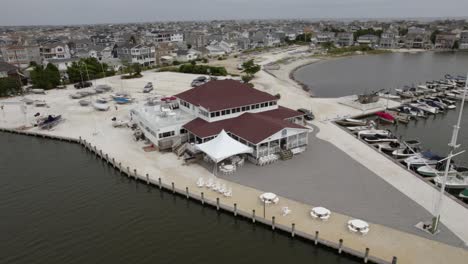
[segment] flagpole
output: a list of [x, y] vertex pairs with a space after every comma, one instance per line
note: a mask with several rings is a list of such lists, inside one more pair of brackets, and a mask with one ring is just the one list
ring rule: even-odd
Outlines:
[[465, 101], [465, 97], [467, 96], [468, 84], [468, 72], [467, 74], [467, 78], [465, 81], [465, 88], [464, 90], [461, 104], [458, 118], [457, 123], [454, 127], [451, 140], [449, 144], [450, 150], [448, 157], [446, 161], [446, 165], [442, 182], [438, 201], [435, 208], [431, 232], [436, 233], [438, 229], [440, 218], [441, 211], [446, 184], [450, 167], [450, 163], [453, 156], [454, 151], [460, 146], [457, 143], [457, 139], [460, 128], [464, 105]]

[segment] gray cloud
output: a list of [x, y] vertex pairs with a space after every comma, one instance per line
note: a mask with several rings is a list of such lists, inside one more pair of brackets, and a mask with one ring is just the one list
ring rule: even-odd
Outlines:
[[410, 1], [406, 0], [189, 0], [79, 0], [16, 0], [14, 1], [6, 1], [0, 5], [0, 25], [79, 24], [102, 23], [189, 20], [233, 19], [241, 19], [296, 18], [377, 18], [400, 17], [430, 17], [467, 16], [468, 0], [414, 0]]

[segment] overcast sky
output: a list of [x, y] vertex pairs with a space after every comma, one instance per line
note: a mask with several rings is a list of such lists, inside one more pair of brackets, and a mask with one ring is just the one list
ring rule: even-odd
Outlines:
[[236, 19], [299, 18], [311, 19], [318, 18], [384, 18], [407, 17], [455, 17], [468, 16], [468, 0], [327, 0], [163, 0], [24, 0], [2, 0], [0, 6], [0, 25], [36, 25], [81, 24], [104, 23], [191, 20]]

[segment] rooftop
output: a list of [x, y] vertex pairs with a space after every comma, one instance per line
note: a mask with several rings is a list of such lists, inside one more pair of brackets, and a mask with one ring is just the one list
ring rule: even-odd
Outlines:
[[256, 144], [285, 128], [290, 128], [307, 129], [300, 125], [284, 120], [286, 118], [298, 116], [296, 111], [283, 107], [279, 109], [258, 113], [245, 113], [235, 118], [227, 119], [211, 123], [199, 118], [195, 119], [183, 126], [185, 128], [199, 137], [204, 138], [217, 135], [223, 129], [236, 135], [252, 143]]
[[248, 105], [271, 101], [277, 101], [277, 98], [265, 92], [260, 91], [238, 81], [232, 80], [218, 80], [214, 81], [211, 81], [205, 84], [175, 95], [177, 97], [181, 99], [197, 106], [201, 106], [210, 111], [215, 111]]

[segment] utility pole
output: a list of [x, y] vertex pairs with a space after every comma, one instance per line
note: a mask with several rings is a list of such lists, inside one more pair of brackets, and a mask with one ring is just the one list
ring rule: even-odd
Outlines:
[[[432, 220], [432, 224], [431, 233], [435, 233], [437, 232], [440, 220], [441, 208], [442, 208], [443, 198], [445, 191], [448, 174], [450, 167], [451, 160], [454, 155], [454, 152], [460, 145], [457, 144], [457, 139], [460, 127], [463, 111], [465, 100], [466, 95], [467, 97], [468, 83], [467, 79], [465, 82], [465, 88], [464, 90], [461, 104], [457, 123], [454, 127], [451, 140], [449, 144], [450, 151], [448, 157], [446, 161], [446, 165], [443, 177], [443, 179], [437, 204], [436, 205], [433, 219]], [[467, 74], [467, 78], [468, 80], [468, 72]]]

